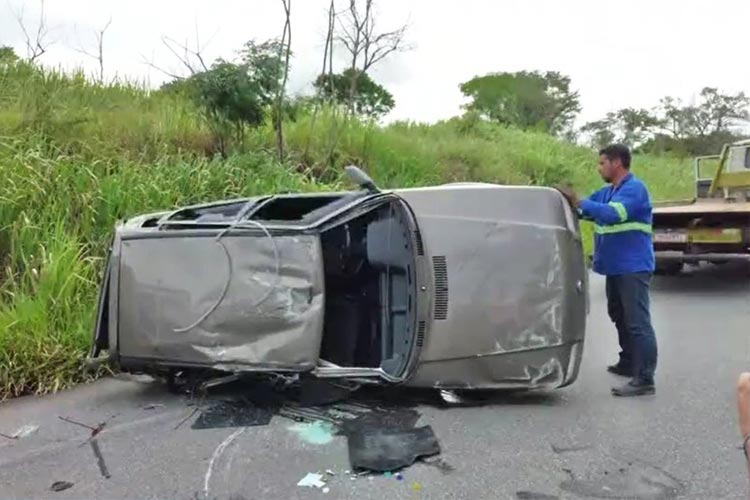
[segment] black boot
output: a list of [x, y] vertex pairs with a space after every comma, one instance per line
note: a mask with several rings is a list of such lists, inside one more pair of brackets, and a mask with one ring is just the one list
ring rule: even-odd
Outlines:
[[635, 379], [633, 379], [623, 386], [612, 388], [612, 395], [620, 397], [630, 397], [655, 394], [655, 387], [653, 382], [646, 382]]
[[607, 367], [607, 371], [616, 375], [627, 377], [633, 377], [633, 372], [631, 367], [618, 363], [617, 364], [611, 365]]

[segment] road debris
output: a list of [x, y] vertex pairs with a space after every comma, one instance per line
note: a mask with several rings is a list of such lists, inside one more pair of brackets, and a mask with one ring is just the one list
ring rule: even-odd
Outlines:
[[296, 433], [301, 440], [310, 444], [321, 445], [330, 443], [333, 439], [334, 435], [334, 429], [333, 425], [327, 422], [320, 421], [316, 421], [311, 423], [298, 423], [288, 428], [290, 430]]
[[321, 474], [313, 473], [309, 473], [296, 484], [301, 487], [307, 487], [324, 488], [327, 484], [323, 481], [323, 477]]
[[[82, 427], [87, 429], [91, 431], [90, 435], [89, 440], [91, 440], [97, 436], [103, 431], [107, 424], [106, 421], [100, 423], [95, 426], [93, 426], [70, 419], [66, 417], [58, 416], [59, 419], [68, 423]], [[115, 416], [109, 417], [114, 418]]]
[[572, 452], [582, 451], [590, 449], [591, 445], [586, 444], [582, 445], [560, 446], [552, 444], [551, 447], [553, 452], [557, 454], [562, 454]]
[[440, 446], [430, 425], [417, 428], [408, 430], [382, 430], [357, 433], [349, 436], [349, 456], [352, 467], [356, 470], [365, 469], [380, 472], [398, 470], [414, 463], [418, 458], [440, 454]]
[[422, 486], [421, 484], [417, 482], [413, 482], [411, 487], [413, 488], [411, 489], [417, 492], [418, 492], [422, 490]]
[[527, 491], [517, 491], [516, 494], [516, 500], [559, 500], [559, 496], [550, 495], [539, 493]]
[[50, 490], [54, 492], [59, 492], [72, 488], [74, 485], [74, 483], [66, 481], [56, 481], [51, 485]]
[[177, 424], [174, 429], [175, 430], [179, 429], [180, 427], [197, 413], [201, 410], [197, 407], [192, 409], [192, 411]]
[[39, 426], [27, 424], [21, 427], [12, 434], [8, 435], [0, 432], [0, 436], [9, 439], [14, 440], [23, 438], [27, 437], [35, 432], [39, 429]]
[[429, 459], [421, 458], [421, 463], [429, 466], [434, 467], [444, 474], [448, 474], [456, 470], [452, 465], [440, 458], [435, 458]]
[[98, 465], [101, 475], [108, 480], [111, 476], [109, 472], [103, 456], [99, 447], [98, 439], [95, 438], [90, 440], [90, 444]]
[[141, 407], [144, 410], [152, 410], [162, 408], [166, 407], [165, 406], [164, 404], [148, 404]]
[[193, 423], [191, 429], [207, 429], [233, 427], [246, 427], [267, 425], [271, 420], [273, 413], [270, 409], [258, 407], [247, 401], [233, 401], [222, 401], [210, 407], [202, 413]]

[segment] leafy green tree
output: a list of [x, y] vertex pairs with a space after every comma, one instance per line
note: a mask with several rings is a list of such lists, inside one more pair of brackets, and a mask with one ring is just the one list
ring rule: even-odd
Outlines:
[[581, 109], [578, 92], [570, 90], [570, 78], [557, 72], [520, 71], [515, 73], [495, 73], [475, 77], [459, 86], [462, 93], [472, 100], [465, 108], [481, 113], [484, 118], [503, 124], [515, 126], [525, 130], [532, 129], [542, 130], [552, 134], [559, 134], [569, 127]]
[[686, 105], [679, 99], [668, 97], [661, 99], [657, 112], [660, 124], [660, 131], [644, 144], [643, 148], [654, 153], [670, 152], [692, 156], [717, 153], [723, 144], [735, 141], [743, 137], [740, 126], [750, 121], [750, 99], [744, 93], [726, 94], [713, 87], [704, 87], [700, 93], [699, 100], [694, 104]]
[[239, 62], [231, 62], [218, 58], [206, 71], [198, 72], [187, 78], [170, 82], [162, 87], [163, 91], [184, 93], [194, 100], [204, 112], [212, 129], [217, 136], [222, 154], [226, 153], [227, 140], [233, 133], [237, 142], [242, 142], [246, 127], [256, 127], [264, 122], [268, 113], [275, 109], [278, 93], [281, 88], [284, 71], [285, 48], [276, 39], [258, 44], [252, 41], [248, 42], [240, 53]]
[[750, 99], [742, 92], [732, 95], [720, 93], [717, 88], [706, 87], [700, 93], [701, 101], [693, 114], [693, 125], [698, 135], [703, 136], [715, 132], [723, 132], [728, 131], [733, 127], [749, 120], [750, 116], [748, 109], [750, 105]]
[[639, 145], [644, 142], [661, 122], [658, 118], [651, 114], [648, 110], [643, 109], [625, 108], [618, 111], [616, 115], [616, 119], [619, 123], [621, 132], [620, 142], [627, 144], [634, 147]]
[[603, 119], [587, 123], [581, 128], [582, 132], [588, 134], [592, 147], [599, 148], [614, 142], [622, 143], [634, 148], [639, 146], [649, 139], [654, 131], [662, 124], [661, 120], [646, 109], [624, 108], [615, 112], [608, 113]]
[[581, 127], [581, 132], [589, 136], [589, 144], [594, 148], [598, 149], [615, 142], [616, 136], [614, 120], [615, 113], [608, 113], [604, 119], [589, 122]]
[[[320, 96], [325, 99], [341, 105], [351, 105], [354, 113], [359, 115], [377, 119], [388, 113], [396, 105], [393, 96], [382, 86], [377, 83], [367, 74], [350, 68], [339, 74], [320, 74], [313, 84]], [[353, 71], [356, 71], [357, 90], [353, 103], [350, 102], [351, 96], [351, 83], [354, 78]]]
[[20, 59], [15, 53], [14, 48], [7, 46], [0, 46], [0, 63], [9, 63], [11, 64], [16, 62]]

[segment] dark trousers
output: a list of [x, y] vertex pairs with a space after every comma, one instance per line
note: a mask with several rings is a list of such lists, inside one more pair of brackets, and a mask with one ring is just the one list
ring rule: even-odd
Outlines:
[[655, 333], [651, 323], [650, 312], [649, 289], [651, 278], [650, 273], [636, 273], [624, 275], [606, 277], [606, 290], [608, 302], [608, 313], [617, 330], [621, 350], [619, 364], [624, 367], [631, 370], [634, 378], [645, 383], [653, 383], [657, 360], [657, 345]]

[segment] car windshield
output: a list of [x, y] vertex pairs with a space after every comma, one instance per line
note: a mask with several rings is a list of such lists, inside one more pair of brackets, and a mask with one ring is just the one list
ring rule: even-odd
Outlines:
[[311, 194], [279, 195], [232, 200], [182, 208], [161, 221], [163, 229], [174, 229], [194, 227], [196, 225], [225, 225], [241, 219], [270, 222], [274, 224], [309, 225], [314, 223], [365, 196], [365, 192], [335, 192], [337, 193]]

